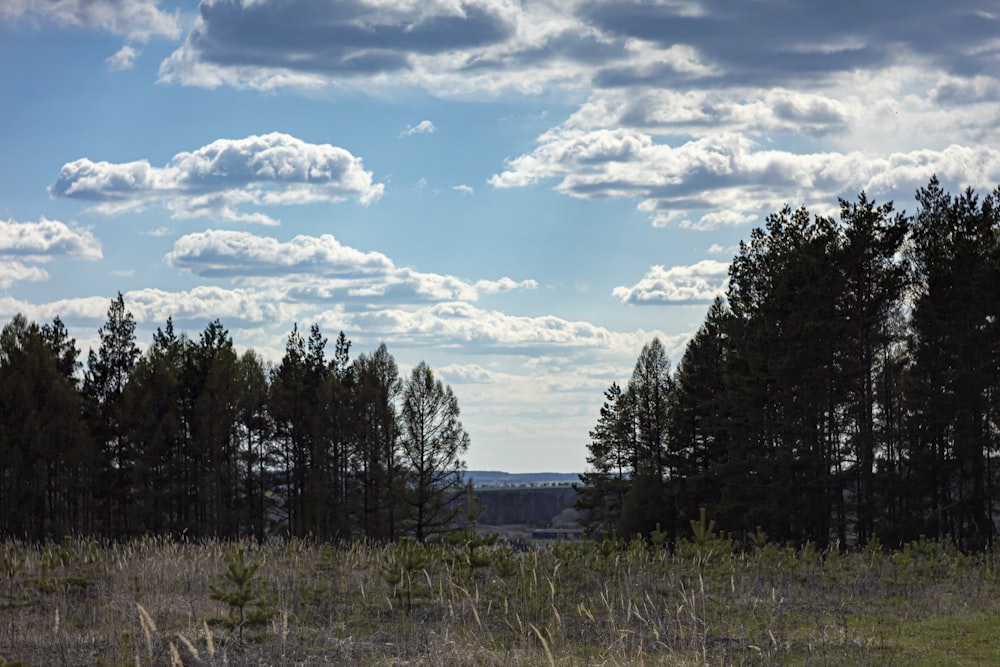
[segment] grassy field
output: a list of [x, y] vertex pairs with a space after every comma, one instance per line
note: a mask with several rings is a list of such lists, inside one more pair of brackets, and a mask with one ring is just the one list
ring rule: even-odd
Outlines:
[[850, 554], [781, 548], [764, 542], [734, 550], [731, 541], [705, 534], [697, 543], [684, 542], [674, 554], [636, 542], [574, 542], [521, 551], [494, 544], [333, 546], [297, 541], [264, 544], [180, 543], [149, 539], [114, 546], [80, 539], [49, 546], [0, 543], [0, 664], [49, 665], [582, 665], [964, 665], [1000, 665], [1000, 554], [964, 555], [925, 540], [892, 555], [877, 548]]

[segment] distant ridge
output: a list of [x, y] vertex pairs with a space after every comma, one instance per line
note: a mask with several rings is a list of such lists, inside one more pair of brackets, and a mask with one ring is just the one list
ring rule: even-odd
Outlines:
[[527, 473], [512, 473], [497, 471], [470, 470], [465, 472], [466, 479], [472, 483], [474, 487], [509, 486], [534, 486], [561, 485], [578, 482], [580, 473], [561, 473], [549, 472]]

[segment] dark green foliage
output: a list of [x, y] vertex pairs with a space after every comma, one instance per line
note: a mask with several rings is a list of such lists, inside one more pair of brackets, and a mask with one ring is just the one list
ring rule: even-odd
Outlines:
[[[675, 545], [687, 520], [697, 533], [698, 508], [705, 507], [724, 529], [749, 538], [764, 532], [780, 543], [863, 547], [877, 534], [897, 547], [925, 532], [971, 550], [989, 546], [993, 540], [1000, 440], [1000, 190], [980, 200], [971, 190], [953, 198], [934, 180], [918, 193], [919, 211], [913, 218], [895, 212], [892, 203], [877, 204], [862, 193], [855, 202], [841, 201], [838, 220], [786, 208], [768, 217], [763, 228], [755, 229], [732, 262], [726, 299], [715, 301], [672, 376], [657, 384], [649, 346], [642, 350], [627, 392], [612, 385], [591, 438], [588, 472], [581, 476], [577, 503], [593, 533], [616, 527], [623, 536], [638, 533]], [[661, 386], [668, 412], [661, 413], [650, 389]]]
[[96, 545], [91, 543], [81, 545], [66, 537], [62, 543], [46, 543], [41, 556], [37, 573], [26, 581], [41, 593], [61, 592], [65, 594], [71, 592], [76, 593], [84, 591], [94, 585], [96, 576]]
[[425, 569], [430, 562], [428, 548], [413, 537], [406, 536], [400, 539], [392, 548], [389, 562], [383, 567], [382, 574], [383, 578], [392, 588], [394, 596], [404, 602], [407, 614], [412, 613], [415, 600], [429, 594], [428, 579]]
[[447, 534], [446, 542], [453, 545], [458, 545], [464, 548], [464, 552], [459, 560], [467, 572], [487, 566], [491, 563], [491, 556], [486, 552], [487, 548], [494, 546], [498, 541], [498, 534], [478, 535], [478, 522], [487, 510], [480, 502], [479, 498], [474, 494], [472, 484], [467, 484], [464, 501], [458, 513], [465, 523], [462, 527]]
[[598, 423], [590, 433], [591, 441], [587, 463], [590, 469], [579, 477], [581, 484], [576, 487], [578, 496], [576, 506], [581, 513], [584, 529], [590, 535], [600, 536], [615, 529], [621, 516], [632, 470], [636, 439], [631, 396], [623, 391], [617, 383], [613, 383], [605, 393], [605, 403], [601, 408]]
[[210, 584], [211, 598], [227, 604], [230, 611], [230, 626], [238, 630], [240, 643], [242, 644], [244, 627], [258, 627], [266, 625], [275, 614], [272, 601], [260, 590], [262, 582], [256, 574], [261, 564], [248, 561], [246, 547], [234, 546], [223, 556], [227, 568], [217, 584]]
[[[701, 508], [735, 539], [754, 542], [764, 533], [777, 543], [843, 549], [875, 541], [898, 548], [926, 534], [969, 551], [993, 546], [1000, 475], [1000, 189], [982, 198], [970, 190], [953, 197], [934, 179], [917, 193], [917, 213], [908, 217], [861, 194], [831, 218], [785, 207], [752, 232], [733, 260], [725, 298], [715, 302], [673, 371], [663, 344], [655, 339], [643, 346], [627, 384], [611, 384], [591, 435], [586, 470], [576, 488], [576, 507], [590, 536], [640, 537], [674, 550], [705, 526]], [[457, 397], [421, 363], [404, 382], [384, 345], [351, 361], [350, 342], [341, 331], [331, 355], [318, 325], [290, 332], [282, 361], [272, 368], [251, 351], [240, 356], [221, 321], [210, 322], [195, 341], [175, 332], [170, 319], [142, 355], [135, 340], [135, 322], [119, 293], [81, 372], [76, 344], [59, 318], [41, 327], [18, 314], [0, 332], [0, 535], [42, 542], [77, 533], [121, 539], [146, 533], [229, 538], [275, 534], [339, 541], [362, 537], [388, 542], [409, 533], [422, 543], [460, 525], [464, 462], [469, 440], [460, 422]], [[493, 547], [474, 534], [475, 521], [456, 536], [471, 572]]]
[[408, 528], [420, 543], [429, 537], [452, 528], [461, 511], [458, 501], [465, 489], [462, 473], [466, 465], [460, 457], [468, 450], [469, 438], [459, 419], [459, 409], [457, 399], [451, 389], [435, 378], [430, 368], [422, 362], [413, 369], [409, 379], [403, 384], [401, 415], [401, 457], [407, 472], [406, 483], [403, 489], [407, 513], [405, 518]]
[[121, 537], [137, 533], [136, 527], [130, 523], [130, 508], [135, 497], [136, 487], [134, 473], [139, 460], [126, 424], [128, 416], [124, 407], [125, 389], [133, 369], [140, 356], [135, 337], [135, 319], [125, 306], [123, 297], [120, 292], [109, 307], [107, 323], [98, 329], [100, 345], [97, 351], [90, 350], [83, 387], [91, 423], [91, 432], [102, 456], [100, 471], [95, 490], [100, 518], [112, 536]]
[[461, 457], [469, 443], [458, 419], [458, 401], [423, 364], [407, 395], [408, 439], [403, 441], [400, 420], [404, 404], [396, 363], [384, 345], [353, 362], [349, 359], [350, 342], [341, 331], [330, 360], [326, 355], [326, 340], [314, 324], [305, 339], [293, 328], [280, 364], [272, 368], [251, 350], [237, 356], [233, 339], [219, 320], [211, 321], [195, 341], [175, 332], [172, 318], [154, 334], [152, 344], [141, 355], [135, 341], [135, 322], [120, 293], [109, 306], [107, 322], [99, 329], [100, 347], [91, 351], [81, 384], [75, 344], [59, 318], [41, 328], [18, 314], [0, 335], [0, 535], [42, 540], [74, 533], [121, 538], [147, 533], [188, 538], [284, 535], [338, 540], [360, 536], [390, 541], [409, 529], [423, 538], [450, 530], [458, 513], [454, 499], [463, 491]]
[[52, 327], [39, 327], [18, 314], [0, 333], [0, 493], [0, 533], [38, 540], [55, 537], [77, 530], [87, 530], [94, 520], [90, 484], [98, 467], [97, 454], [83, 418], [83, 402], [74, 376], [75, 357], [69, 350], [73, 345], [58, 319]]

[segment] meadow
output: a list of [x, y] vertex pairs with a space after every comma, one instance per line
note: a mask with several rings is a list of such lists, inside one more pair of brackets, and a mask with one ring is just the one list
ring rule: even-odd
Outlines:
[[150, 538], [119, 544], [76, 539], [44, 545], [8, 541], [0, 545], [0, 664], [8, 665], [559, 665], [1000, 665], [1000, 555], [990, 552], [966, 554], [924, 539], [891, 554], [876, 543], [859, 552], [783, 547], [768, 543], [762, 534], [741, 545], [705, 529], [672, 551], [636, 540], [559, 542], [541, 547], [519, 548], [490, 539], [474, 538], [424, 546], [407, 539], [395, 544], [354, 544], [341, 546], [298, 540], [259, 543], [189, 542]]

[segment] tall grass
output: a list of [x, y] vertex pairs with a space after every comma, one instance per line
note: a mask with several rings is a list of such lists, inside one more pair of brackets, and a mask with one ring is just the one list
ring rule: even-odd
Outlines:
[[[1000, 629], [1000, 558], [991, 553], [965, 555], [925, 539], [891, 555], [876, 547], [857, 553], [784, 548], [762, 542], [742, 550], [714, 534], [697, 543], [684, 543], [673, 553], [635, 541], [557, 543], [541, 549], [519, 551], [499, 543], [468, 550], [465, 545], [355, 544], [338, 547], [298, 540], [232, 545], [214, 541], [192, 543], [150, 538], [119, 545], [79, 539], [43, 546], [10, 541], [0, 544], [0, 663], [22, 661], [26, 665], [384, 665], [517, 665], [935, 664], [960, 655], [966, 664], [998, 664], [1000, 641], [984, 641], [971, 649], [961, 638]], [[226, 580], [234, 549], [255, 567], [251, 589], [269, 609], [258, 624], [240, 623], [231, 600], [212, 598]]]

